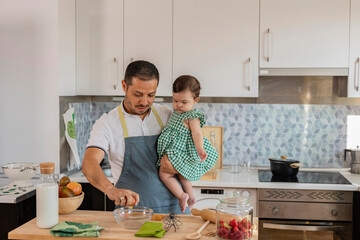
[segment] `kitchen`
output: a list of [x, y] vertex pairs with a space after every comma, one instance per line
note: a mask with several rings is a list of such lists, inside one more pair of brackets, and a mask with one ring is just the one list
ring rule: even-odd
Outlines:
[[[356, 132], [356, 125], [351, 125], [354, 129], [348, 130], [347, 117], [360, 115], [359, 84], [359, 1], [297, 1], [291, 4], [284, 1], [210, 1], [135, 1], [90, 1], [59, 0], [12, 3], [2, 0], [0, 7], [1, 40], [0, 75], [1, 110], [12, 119], [1, 117], [1, 165], [11, 162], [21, 161], [42, 162], [55, 161], [57, 173], [67, 173], [67, 162], [62, 160], [63, 153], [70, 154], [62, 128], [63, 115], [70, 102], [78, 113], [75, 125], [77, 132], [79, 155], [81, 159], [91, 123], [104, 112], [118, 104], [123, 93], [119, 85], [125, 66], [133, 59], [148, 57], [159, 67], [161, 78], [156, 100], [168, 105], [171, 100], [171, 83], [174, 78], [184, 72], [198, 76], [203, 85], [199, 106], [206, 114], [207, 126], [224, 126], [223, 160], [224, 170], [235, 164], [269, 168], [269, 157], [279, 157], [284, 154], [301, 161], [304, 165], [299, 169], [314, 169], [349, 170], [350, 162], [344, 162], [344, 148], [356, 148], [356, 143], [349, 143], [349, 134]], [[101, 84], [96, 80], [102, 76], [106, 76]], [[235, 188], [250, 188], [239, 183]], [[92, 14], [98, 18], [88, 18]]]

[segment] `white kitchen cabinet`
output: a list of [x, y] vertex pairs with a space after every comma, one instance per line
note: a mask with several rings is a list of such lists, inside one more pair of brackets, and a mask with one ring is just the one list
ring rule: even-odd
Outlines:
[[349, 64], [348, 87], [348, 97], [360, 97], [360, 91], [359, 87], [360, 81], [360, 51], [360, 0], [351, 0], [351, 8], [350, 31], [350, 53]]
[[140, 60], [146, 60], [155, 64], [159, 70], [160, 76], [160, 81], [157, 93], [158, 96], [171, 96], [172, 88], [172, 1], [164, 0], [126, 0], [122, 1], [114, 0], [77, 0], [76, 5], [76, 36], [77, 68], [76, 91], [78, 95], [124, 95], [121, 84], [126, 67], [131, 61]]
[[159, 85], [157, 91], [157, 96], [172, 96], [172, 1], [166, 0], [125, 0], [124, 5], [124, 69], [131, 61], [140, 60], [146, 60], [155, 64], [159, 71], [160, 77]]
[[202, 86], [201, 96], [224, 97], [258, 97], [258, 54], [259, 0], [174, 0], [173, 59], [173, 78], [175, 79], [180, 75], [188, 74], [193, 75], [199, 80]]
[[76, 0], [76, 91], [77, 95], [123, 95], [123, 91], [121, 85], [121, 81], [123, 73], [123, 0]]
[[[349, 60], [348, 56], [349, 48], [349, 24], [350, 0], [261, 0], [260, 9], [260, 68], [305, 68], [309, 69], [316, 68], [321, 68], [346, 69], [345, 74], [347, 73], [348, 64]], [[262, 74], [266, 75], [266, 71], [259, 71]]]

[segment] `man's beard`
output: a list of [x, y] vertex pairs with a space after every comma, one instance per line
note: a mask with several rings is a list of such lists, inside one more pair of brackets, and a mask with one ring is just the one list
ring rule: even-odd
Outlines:
[[[125, 110], [129, 111], [130, 114], [137, 115], [142, 115], [148, 112], [149, 111], [149, 107], [146, 111], [140, 113], [136, 111], [136, 108], [133, 108], [131, 103], [128, 98], [128, 97], [125, 96], [124, 103], [126, 107], [125, 106]], [[134, 106], [137, 107], [148, 107], [150, 106], [136, 105]]]

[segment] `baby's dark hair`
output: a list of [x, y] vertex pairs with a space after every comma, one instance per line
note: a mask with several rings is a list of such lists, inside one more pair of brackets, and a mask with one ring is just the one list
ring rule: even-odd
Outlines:
[[173, 91], [174, 93], [178, 93], [186, 90], [189, 89], [192, 93], [194, 97], [195, 98], [199, 97], [201, 88], [200, 83], [196, 78], [190, 75], [181, 75], [174, 81], [173, 86]]

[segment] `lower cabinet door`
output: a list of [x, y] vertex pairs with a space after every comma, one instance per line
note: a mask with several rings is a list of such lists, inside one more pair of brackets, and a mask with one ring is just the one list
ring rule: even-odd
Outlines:
[[104, 211], [105, 209], [105, 194], [101, 191], [94, 187], [89, 183], [81, 183], [83, 192], [85, 193], [84, 199], [82, 203], [78, 209], [81, 210], [93, 210]]
[[36, 195], [26, 199], [16, 204], [2, 203], [0, 205], [0, 210], [1, 214], [0, 221], [0, 240], [8, 240], [8, 232], [16, 228], [30, 220], [36, 217]]
[[113, 211], [115, 209], [115, 205], [114, 201], [110, 200], [106, 195], [106, 205], [105, 210], [108, 211]]

